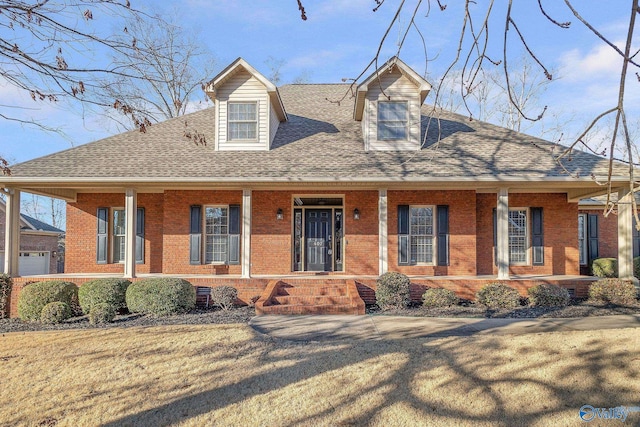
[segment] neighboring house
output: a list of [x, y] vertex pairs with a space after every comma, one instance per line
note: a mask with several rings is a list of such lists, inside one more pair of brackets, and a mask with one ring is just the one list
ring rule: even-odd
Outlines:
[[[60, 237], [64, 231], [31, 217], [24, 214], [20, 214], [20, 239], [19, 262], [19, 274], [24, 276], [58, 273], [58, 242]], [[5, 202], [0, 198], [0, 271], [4, 271], [5, 243]]]
[[[618, 225], [617, 208], [604, 217], [604, 209], [606, 202], [606, 196], [599, 196], [581, 200], [579, 204], [578, 223], [578, 234], [581, 274], [590, 274], [590, 267], [593, 260], [597, 258], [618, 258]], [[633, 220], [632, 238], [633, 258], [640, 256], [640, 232], [636, 227], [635, 216]], [[617, 203], [617, 194], [611, 194], [611, 200]], [[640, 206], [640, 197], [636, 196], [636, 203]]]
[[[414, 284], [451, 288], [468, 298], [483, 284], [495, 279], [506, 280], [522, 292], [541, 281], [555, 282], [584, 293], [586, 288], [579, 283], [578, 200], [603, 192], [592, 177], [607, 179], [607, 159], [576, 151], [562, 166], [553, 159], [562, 147], [533, 137], [422, 105], [432, 87], [418, 74], [395, 57], [357, 86], [346, 84], [294, 84], [277, 88], [240, 57], [213, 79], [206, 89], [214, 107], [150, 126], [144, 134], [135, 130], [13, 166], [11, 176], [0, 179], [14, 203], [22, 190], [67, 199], [66, 272], [76, 275], [78, 282], [93, 275], [108, 273], [130, 277], [152, 274], [178, 275], [200, 284], [233, 283], [245, 300], [261, 292], [265, 300], [276, 294], [269, 281], [284, 278], [291, 281], [316, 276], [328, 280], [355, 280], [360, 296], [370, 302], [376, 276], [393, 270], [410, 275]], [[615, 164], [612, 178], [614, 187], [628, 187], [626, 169]], [[631, 263], [629, 254], [621, 254], [621, 275]], [[623, 227], [622, 239], [631, 239], [631, 230]], [[623, 210], [619, 218], [630, 218], [630, 210]]]

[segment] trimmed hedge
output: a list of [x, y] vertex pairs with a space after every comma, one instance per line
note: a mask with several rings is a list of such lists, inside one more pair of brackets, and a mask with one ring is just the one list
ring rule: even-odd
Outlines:
[[600, 303], [611, 303], [621, 305], [628, 305], [636, 303], [638, 295], [635, 287], [632, 282], [614, 278], [605, 278], [592, 283], [589, 287], [589, 300]]
[[195, 307], [196, 299], [196, 292], [194, 287], [186, 280], [177, 278], [148, 278], [133, 283], [127, 288], [126, 295], [126, 303], [129, 310], [134, 313], [139, 313], [157, 316], [165, 316], [189, 312]]
[[618, 264], [616, 258], [598, 258], [593, 260], [591, 269], [593, 276], [605, 278], [616, 278], [618, 275]]
[[41, 323], [50, 324], [58, 324], [71, 317], [72, 313], [71, 307], [65, 302], [56, 301], [47, 304], [43, 307], [40, 318]]
[[18, 302], [18, 315], [22, 320], [29, 321], [39, 321], [44, 306], [52, 302], [61, 302], [65, 303], [72, 309], [78, 305], [78, 288], [74, 283], [63, 281], [44, 281], [29, 284], [22, 289]]
[[111, 306], [114, 312], [120, 312], [126, 310], [127, 307], [125, 297], [127, 288], [131, 283], [129, 280], [121, 278], [104, 278], [92, 280], [80, 286], [78, 293], [80, 306], [85, 314], [89, 314], [94, 306], [98, 304], [107, 304]]
[[112, 322], [116, 315], [116, 311], [113, 305], [109, 303], [97, 303], [92, 305], [91, 309], [88, 315], [89, 323], [93, 325], [104, 324]]
[[8, 298], [12, 288], [12, 279], [9, 275], [5, 274], [0, 274], [0, 319], [8, 317], [9, 313]]
[[570, 301], [570, 296], [568, 290], [557, 285], [551, 284], [540, 284], [528, 289], [529, 301], [531, 306], [553, 307], [564, 306], [568, 305]]
[[397, 308], [406, 308], [410, 303], [410, 279], [406, 275], [395, 272], [387, 272], [378, 278], [375, 292], [377, 305], [383, 310]]
[[459, 299], [454, 292], [448, 289], [438, 288], [430, 288], [425, 291], [422, 297], [423, 302], [423, 306], [427, 308], [448, 307], [459, 304]]
[[476, 294], [477, 302], [490, 308], [514, 308], [520, 306], [520, 296], [517, 290], [501, 283], [489, 283], [481, 288]]
[[225, 310], [229, 310], [234, 307], [234, 304], [238, 294], [238, 290], [233, 287], [229, 286], [217, 286], [211, 288], [210, 299], [211, 305], [216, 305]]

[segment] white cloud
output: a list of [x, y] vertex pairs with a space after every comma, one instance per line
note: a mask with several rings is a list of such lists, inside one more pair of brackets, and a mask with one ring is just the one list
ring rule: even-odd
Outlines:
[[[568, 81], [582, 81], [598, 79], [608, 79], [618, 76], [622, 61], [621, 57], [613, 48], [603, 43], [594, 47], [586, 54], [578, 49], [572, 49], [561, 56], [560, 63], [561, 61], [560, 71], [562, 78]], [[624, 43], [616, 42], [617, 47]]]

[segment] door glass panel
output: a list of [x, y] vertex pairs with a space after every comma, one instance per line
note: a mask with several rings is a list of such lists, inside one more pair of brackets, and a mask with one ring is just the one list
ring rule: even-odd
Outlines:
[[343, 235], [343, 229], [342, 225], [343, 221], [343, 214], [342, 209], [335, 209], [334, 230], [334, 259], [335, 271], [343, 271], [343, 253], [342, 249]]
[[302, 238], [302, 209], [294, 209], [294, 231], [293, 242], [294, 246], [293, 257], [293, 271], [302, 271], [302, 247], [303, 243]]

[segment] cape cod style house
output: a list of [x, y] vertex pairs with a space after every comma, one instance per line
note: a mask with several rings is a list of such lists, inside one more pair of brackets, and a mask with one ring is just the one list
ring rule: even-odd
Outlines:
[[[228, 284], [238, 288], [241, 301], [257, 300], [259, 312], [306, 312], [301, 306], [322, 305], [316, 312], [363, 312], [365, 302], [373, 302], [376, 277], [390, 270], [410, 275], [418, 299], [424, 286], [446, 287], [469, 299], [485, 283], [501, 279], [522, 290], [541, 282], [557, 283], [581, 294], [589, 283], [580, 274], [578, 238], [578, 200], [604, 192], [592, 177], [607, 177], [607, 160], [577, 151], [561, 165], [553, 159], [560, 147], [540, 139], [422, 105], [432, 87], [401, 60], [394, 57], [359, 84], [294, 84], [278, 88], [240, 57], [214, 78], [205, 90], [215, 106], [152, 126], [145, 132], [128, 132], [13, 166], [11, 176], [0, 177], [0, 183], [8, 195], [5, 269], [15, 276], [17, 271], [17, 207], [22, 191], [67, 199], [66, 275], [77, 284], [102, 274], [133, 278], [152, 275], [178, 275], [201, 287]], [[631, 277], [631, 213], [623, 188], [628, 187], [627, 170], [614, 168], [613, 184], [621, 189], [618, 229], [620, 276]]]

